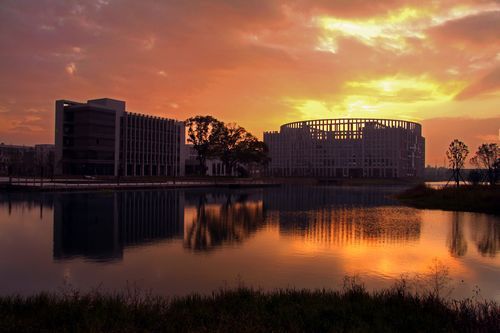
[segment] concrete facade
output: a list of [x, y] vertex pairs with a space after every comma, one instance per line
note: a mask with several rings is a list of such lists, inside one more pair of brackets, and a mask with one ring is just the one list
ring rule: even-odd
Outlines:
[[423, 177], [425, 158], [425, 140], [422, 136], [420, 124], [407, 121], [383, 119], [323, 119], [295, 122], [282, 125], [279, 132], [264, 132], [264, 141], [269, 148], [270, 161], [268, 171], [272, 176], [297, 176], [367, 178], [390, 178]]
[[170, 119], [150, 116], [127, 112], [125, 108], [125, 102], [107, 98], [91, 100], [82, 103], [65, 100], [56, 101], [56, 116], [55, 137], [56, 151], [55, 155], [56, 163], [56, 174], [63, 175], [152, 176], [182, 176], [184, 172], [184, 152], [185, 128], [183, 122]]

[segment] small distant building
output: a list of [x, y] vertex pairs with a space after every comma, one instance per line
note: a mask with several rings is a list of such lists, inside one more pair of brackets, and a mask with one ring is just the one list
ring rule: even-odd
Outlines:
[[1, 142], [0, 147], [0, 175], [4, 176], [11, 175], [32, 175], [35, 170], [35, 150], [33, 146], [11, 145], [7, 145]]
[[[200, 167], [199, 162], [197, 158], [198, 155], [192, 144], [185, 144], [186, 158], [185, 165], [186, 171], [186, 175], [200, 175]], [[207, 158], [206, 165], [207, 168], [206, 173], [207, 176], [225, 176], [226, 174], [224, 163], [220, 159], [216, 158], [208, 159]], [[236, 170], [232, 170], [231, 176], [236, 176], [237, 174]]]
[[133, 113], [126, 111], [125, 101], [103, 98], [88, 101], [83, 103], [66, 100], [57, 100], [55, 107], [56, 111], [55, 144], [56, 173], [64, 175], [155, 176], [184, 176], [184, 155], [185, 127], [182, 121]]
[[424, 177], [425, 149], [425, 142], [420, 124], [413, 122], [399, 120], [379, 119], [321, 119], [295, 122], [282, 125], [279, 132], [264, 132], [264, 141], [269, 149], [270, 164], [267, 171], [274, 176], [348, 177], [353, 178], [395, 178]]
[[55, 146], [51, 144], [38, 144], [34, 146], [12, 145], [6, 145], [2, 143], [0, 146], [0, 175], [5, 176], [9, 175], [16, 176], [38, 176], [42, 175], [49, 176], [53, 174]]

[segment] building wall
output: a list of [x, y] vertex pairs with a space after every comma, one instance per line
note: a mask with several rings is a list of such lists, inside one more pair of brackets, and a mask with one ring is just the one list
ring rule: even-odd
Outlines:
[[395, 120], [373, 119], [327, 119], [292, 123], [281, 126], [280, 132], [264, 132], [264, 142], [268, 145], [271, 161], [269, 165], [269, 174], [277, 176], [353, 177], [382, 178], [417, 177], [423, 176], [425, 156], [425, 141], [421, 134], [421, 126], [417, 123]]
[[184, 175], [184, 155], [183, 151], [184, 141], [184, 126], [183, 122], [173, 120], [147, 116], [131, 113], [126, 113], [122, 120], [122, 141], [121, 156], [123, 174], [130, 176], [180, 176]]
[[58, 174], [70, 175], [159, 176], [183, 176], [184, 168], [183, 148], [184, 140], [184, 123], [170, 119], [154, 117], [125, 112], [125, 102], [111, 99], [104, 98], [81, 103], [64, 100], [56, 101], [56, 169]]
[[62, 174], [69, 175], [114, 175], [115, 157], [115, 123], [116, 111], [109, 109], [85, 104], [65, 107], [62, 118], [62, 147], [61, 160]]

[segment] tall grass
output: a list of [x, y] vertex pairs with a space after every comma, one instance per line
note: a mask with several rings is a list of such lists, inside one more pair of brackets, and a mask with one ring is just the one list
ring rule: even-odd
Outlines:
[[447, 300], [431, 290], [419, 294], [409, 288], [406, 280], [402, 279], [391, 288], [370, 293], [354, 279], [347, 278], [341, 290], [309, 290], [281, 289], [269, 292], [243, 287], [219, 290], [207, 296], [195, 294], [171, 299], [140, 292], [129, 292], [106, 294], [95, 291], [83, 294], [76, 291], [55, 294], [43, 293], [28, 297], [12, 296], [0, 297], [0, 332], [305, 332], [456, 332], [460, 331], [497, 332], [500, 327], [500, 306], [492, 301], [482, 301], [472, 298], [461, 300]]

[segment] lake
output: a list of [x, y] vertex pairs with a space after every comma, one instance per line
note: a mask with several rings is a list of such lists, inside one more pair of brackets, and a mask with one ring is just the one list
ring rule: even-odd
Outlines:
[[402, 206], [390, 196], [402, 190], [398, 187], [284, 186], [280, 187], [241, 189], [184, 189], [65, 193], [0, 193], [0, 294], [30, 294], [38, 291], [93, 290], [109, 291], [136, 288], [164, 295], [183, 295], [194, 292], [208, 293], [220, 288], [230, 288], [242, 285], [269, 290], [277, 288], [341, 288], [345, 276], [354, 276], [371, 290], [388, 287], [403, 275], [415, 291], [431, 287], [428, 282], [431, 276], [438, 276], [446, 282], [442, 292], [455, 298], [478, 297], [500, 300], [500, 217], [475, 213], [422, 210]]

